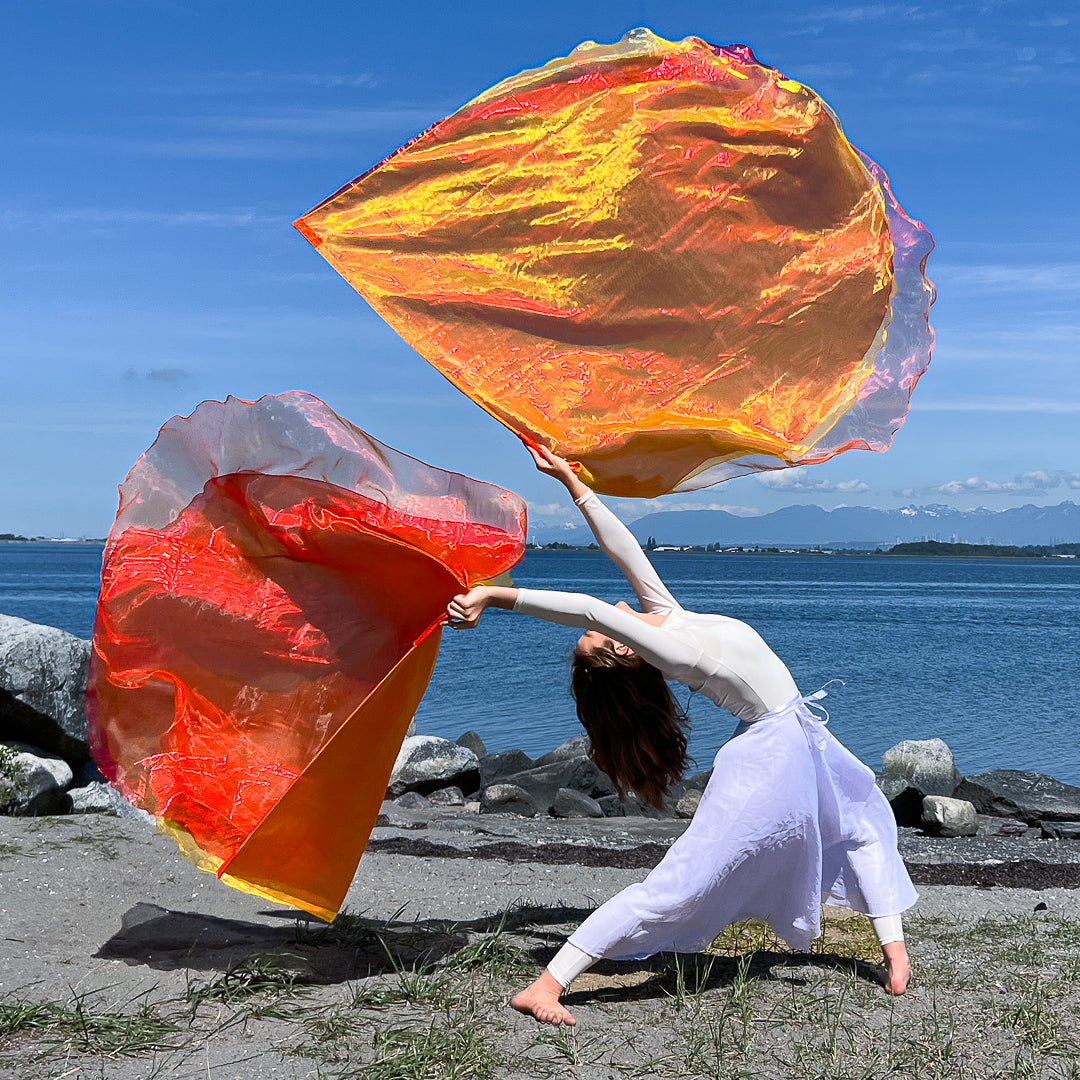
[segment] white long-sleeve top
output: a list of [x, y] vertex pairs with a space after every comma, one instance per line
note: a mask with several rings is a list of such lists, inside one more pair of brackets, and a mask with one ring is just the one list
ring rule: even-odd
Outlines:
[[800, 693], [788, 669], [751, 626], [731, 617], [686, 611], [673, 597], [627, 527], [591, 491], [577, 502], [601, 549], [614, 561], [633, 588], [643, 612], [666, 616], [660, 626], [586, 594], [520, 589], [513, 610], [560, 624], [598, 631], [628, 646], [671, 678], [703, 694], [747, 723], [790, 703]]

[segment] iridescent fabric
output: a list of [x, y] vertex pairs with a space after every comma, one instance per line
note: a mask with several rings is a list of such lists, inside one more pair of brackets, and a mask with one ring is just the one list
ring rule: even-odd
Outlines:
[[298, 219], [296, 226], [404, 339], [465, 393], [518, 434], [546, 444], [584, 467], [583, 478], [601, 493], [646, 496], [701, 487], [744, 471], [820, 461], [850, 447], [884, 449], [904, 417], [910, 393], [928, 362], [932, 338], [926, 317], [934, 292], [921, 271], [933, 243], [925, 228], [902, 214], [881, 171], [847, 142], [833, 113], [814, 92], [757, 61], [746, 46], [715, 47], [695, 38], [673, 43], [638, 29], [613, 46], [585, 42], [569, 56], [506, 80], [438, 123]]
[[455, 592], [508, 570], [524, 551], [524, 506], [511, 492], [425, 465], [373, 440], [310, 395], [294, 392], [255, 401], [203, 402], [190, 417], [170, 420], [120, 488], [120, 509], [105, 551], [87, 701], [92, 751], [101, 771], [136, 805], [150, 812], [194, 862], [240, 888], [332, 918], [340, 906], [379, 810], [397, 751], [433, 668], [446, 604]]

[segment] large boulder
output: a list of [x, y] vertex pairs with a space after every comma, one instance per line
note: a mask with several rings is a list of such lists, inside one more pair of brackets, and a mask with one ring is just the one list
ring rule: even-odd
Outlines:
[[951, 750], [942, 739], [905, 740], [886, 751], [883, 756], [883, 768], [877, 779], [878, 785], [892, 806], [897, 822], [902, 825], [918, 825], [921, 821], [923, 799], [929, 795], [952, 797], [960, 779]]
[[512, 749], [483, 755], [479, 760], [480, 784], [485, 787], [507, 776], [532, 768], [534, 764], [533, 759], [519, 749]]
[[89, 758], [84, 699], [91, 642], [61, 630], [0, 614], [0, 739], [24, 742], [75, 763]]
[[588, 757], [579, 756], [556, 761], [502, 777], [499, 782], [518, 786], [528, 792], [541, 812], [550, 810], [560, 789], [569, 789], [581, 792], [597, 800], [614, 792], [610, 779]]
[[479, 734], [473, 730], [469, 730], [460, 735], [456, 741], [456, 745], [461, 746], [472, 751], [481, 760], [488, 752], [485, 743]]
[[439, 737], [421, 735], [406, 738], [396, 759], [387, 792], [388, 798], [396, 798], [409, 790], [423, 794], [449, 786], [458, 786], [464, 791], [476, 791], [480, 784], [479, 760], [472, 751]]
[[948, 797], [931, 795], [924, 798], [921, 818], [924, 830], [929, 835], [945, 837], [975, 836], [979, 830], [975, 807], [969, 801]]
[[589, 736], [581, 734], [572, 737], [536, 760], [535, 765], [544, 766], [558, 762], [588, 756], [590, 748]]
[[73, 779], [72, 769], [63, 759], [32, 746], [18, 742], [4, 742], [4, 746], [14, 753], [4, 754], [4, 768], [0, 776], [0, 812], [11, 815], [32, 816], [50, 814], [61, 810], [65, 802], [65, 791]]
[[1080, 821], [1080, 788], [1063, 783], [1043, 774], [1016, 770], [993, 770], [965, 778], [955, 792], [956, 797], [970, 801], [979, 813], [1002, 817], [1017, 818], [1032, 826], [1044, 821]]

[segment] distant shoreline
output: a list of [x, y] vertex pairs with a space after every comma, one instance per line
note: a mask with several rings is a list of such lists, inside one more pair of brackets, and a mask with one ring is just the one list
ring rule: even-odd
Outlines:
[[[719, 545], [661, 545], [643, 548], [649, 553], [691, 555], [755, 555], [938, 558], [960, 559], [1071, 560], [1080, 558], [1080, 543], [1014, 546], [1008, 545], [979, 545], [933, 541], [899, 543], [889, 548], [809, 547], [781, 547], [777, 545], [734, 546], [725, 548]], [[46, 544], [61, 547], [106, 545], [107, 538], [76, 539], [14, 536], [0, 536], [0, 546], [42, 545]], [[600, 550], [597, 544], [577, 545], [553, 542], [546, 544], [527, 544], [526, 551], [581, 553]]]
[[[760, 545], [724, 547], [717, 545], [661, 545], [643, 548], [649, 553], [695, 555], [786, 555], [878, 557], [961, 558], [1043, 559], [1070, 560], [1080, 557], [1080, 543], [1023, 546], [999, 545], [979, 545], [927, 541], [901, 543], [886, 549], [880, 547], [868, 548], [785, 547]], [[573, 545], [555, 542], [548, 544], [532, 544], [527, 547], [531, 551], [565, 551], [578, 552], [599, 551], [597, 544]]]

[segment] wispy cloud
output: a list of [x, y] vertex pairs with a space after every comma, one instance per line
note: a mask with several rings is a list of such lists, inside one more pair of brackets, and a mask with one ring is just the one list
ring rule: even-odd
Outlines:
[[934, 264], [934, 280], [954, 287], [990, 290], [1057, 292], [1074, 292], [1080, 289], [1080, 262], [1061, 262], [1048, 264], [1032, 265], [993, 263], [963, 265], [959, 264]]
[[[632, 500], [604, 499], [606, 503], [618, 517], [629, 523], [653, 513], [689, 511], [718, 510], [745, 517], [760, 516], [764, 511], [759, 508], [736, 504], [706, 501], [656, 499], [636, 499]], [[560, 503], [548, 503], [528, 502], [530, 523], [547, 526], [557, 525], [576, 526], [585, 524], [577, 510]]]
[[29, 228], [81, 225], [95, 228], [135, 226], [239, 228], [272, 224], [281, 226], [283, 218], [279, 216], [261, 215], [250, 209], [230, 211], [163, 211], [122, 208], [83, 207], [50, 207], [41, 209], [11, 209], [0, 211], [0, 229], [14, 231]]
[[1014, 412], [1023, 413], [1040, 412], [1056, 414], [1068, 414], [1080, 412], [1080, 401], [1017, 399], [957, 401], [922, 401], [917, 398], [913, 400], [912, 411], [969, 412]]
[[451, 110], [444, 106], [393, 105], [368, 109], [291, 108], [231, 114], [161, 118], [155, 126], [148, 123], [148, 135], [142, 136], [105, 132], [25, 131], [8, 135], [4, 141], [10, 146], [51, 147], [82, 151], [94, 155], [133, 155], [144, 157], [214, 160], [289, 160], [336, 156], [340, 153], [342, 140], [384, 133], [404, 139], [422, 131]]
[[189, 377], [190, 373], [180, 368], [172, 367], [168, 368], [154, 368], [141, 372], [131, 367], [124, 372], [124, 378], [131, 380], [144, 380], [152, 382], [179, 382]]
[[402, 126], [428, 126], [444, 114], [436, 107], [403, 105], [374, 108], [310, 108], [296, 107], [243, 114], [202, 115], [185, 118], [183, 122], [200, 130], [246, 133], [269, 133], [279, 135], [345, 135], [390, 129]]
[[372, 72], [303, 72], [250, 70], [243, 71], [182, 72], [167, 81], [152, 79], [143, 82], [139, 88], [141, 92], [182, 97], [212, 96], [219, 97], [224, 94], [266, 94], [274, 89], [307, 86], [318, 89], [372, 89], [379, 86], [379, 81]]
[[616, 513], [625, 520], [632, 521], [651, 513], [707, 510], [714, 511], [719, 510], [738, 516], [752, 517], [761, 515], [764, 511], [758, 508], [737, 504], [709, 501], [639, 499], [631, 501], [615, 501], [611, 504]]
[[1063, 470], [1032, 470], [1017, 475], [1013, 480], [998, 481], [976, 477], [949, 481], [943, 484], [917, 489], [905, 489], [897, 493], [904, 497], [935, 495], [940, 496], [987, 495], [1006, 496], [1038, 496], [1058, 488], [1080, 489], [1080, 473]]
[[916, 5], [882, 3], [845, 6], [835, 6], [816, 8], [794, 17], [798, 21], [806, 23], [834, 23], [857, 24], [892, 19], [919, 20], [927, 18], [930, 12]]
[[862, 480], [856, 479], [841, 481], [836, 481], [820, 477], [810, 471], [798, 468], [792, 468], [760, 473], [756, 478], [760, 485], [773, 490], [784, 491], [801, 491], [851, 493], [858, 493], [870, 490], [870, 486]]

